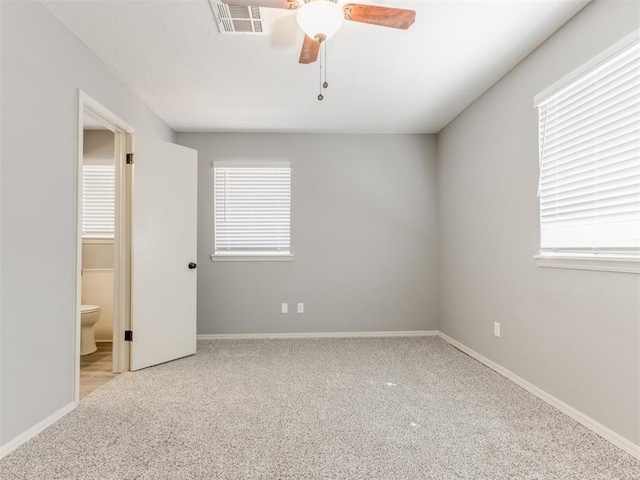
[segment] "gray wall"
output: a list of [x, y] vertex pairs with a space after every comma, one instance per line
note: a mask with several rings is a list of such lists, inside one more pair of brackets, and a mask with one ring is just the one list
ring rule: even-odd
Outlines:
[[[633, 2], [596, 2], [587, 7], [485, 94], [438, 135], [439, 175], [439, 326], [442, 331], [541, 388], [635, 443], [640, 444], [640, 328], [640, 276], [631, 274], [538, 268], [532, 258], [539, 248], [539, 212], [536, 194], [538, 169], [537, 113], [533, 106], [533, 96], [640, 26], [640, 4]], [[494, 338], [492, 330], [494, 320], [502, 323], [502, 338]]]
[[[436, 325], [436, 182], [435, 137], [426, 135], [388, 136], [274, 134], [214, 134], [178, 133], [178, 142], [199, 151], [198, 220], [198, 334], [231, 333], [387, 331], [435, 329]], [[213, 247], [212, 161], [231, 159], [288, 160], [292, 166], [292, 247], [294, 262], [211, 262], [208, 257]], [[293, 313], [297, 302], [305, 302], [305, 314]], [[289, 302], [289, 315], [280, 314], [280, 302]]]
[[144, 134], [172, 141], [175, 133], [143, 103], [100, 61], [38, 3], [1, 1], [0, 5], [1, 29], [1, 152], [2, 164], [1, 193], [1, 286], [0, 327], [2, 335], [0, 342], [0, 444], [5, 444], [72, 401], [74, 349], [73, 340], [75, 291], [76, 201], [77, 88], [82, 89]]

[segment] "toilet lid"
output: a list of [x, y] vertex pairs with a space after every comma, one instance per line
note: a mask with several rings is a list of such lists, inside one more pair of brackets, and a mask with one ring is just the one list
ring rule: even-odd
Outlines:
[[98, 311], [100, 310], [100, 306], [94, 305], [82, 305], [81, 308], [81, 313], [89, 313], [93, 312]]

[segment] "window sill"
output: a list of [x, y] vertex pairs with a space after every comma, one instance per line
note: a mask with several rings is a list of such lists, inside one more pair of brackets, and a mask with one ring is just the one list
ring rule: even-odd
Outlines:
[[284, 262], [293, 261], [294, 257], [293, 254], [239, 254], [235, 253], [233, 254], [211, 254], [210, 258], [212, 262], [216, 262], [220, 261], [225, 262], [232, 262], [236, 261], [247, 262]]
[[640, 258], [634, 257], [615, 256], [561, 255], [546, 255], [541, 254], [534, 256], [534, 258], [538, 267], [559, 268], [568, 269], [589, 270], [640, 274]]
[[82, 243], [85, 244], [102, 244], [106, 245], [113, 244], [114, 242], [114, 238], [112, 237], [107, 238], [107, 237], [102, 238], [90, 237], [83, 237], [82, 239]]

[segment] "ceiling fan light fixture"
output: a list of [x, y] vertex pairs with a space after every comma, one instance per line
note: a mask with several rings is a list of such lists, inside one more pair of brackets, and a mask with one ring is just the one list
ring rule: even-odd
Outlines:
[[342, 9], [332, 0], [313, 0], [306, 3], [299, 8], [297, 14], [297, 21], [299, 26], [308, 37], [321, 42], [329, 38], [337, 32], [344, 21], [344, 14]]

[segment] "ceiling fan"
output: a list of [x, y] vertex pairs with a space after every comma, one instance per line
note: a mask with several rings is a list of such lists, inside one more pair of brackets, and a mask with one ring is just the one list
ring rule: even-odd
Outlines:
[[305, 36], [300, 56], [299, 63], [308, 64], [317, 60], [321, 44], [337, 32], [345, 20], [406, 30], [415, 22], [415, 11], [411, 10], [350, 3], [342, 7], [338, 6], [337, 0], [221, 0], [223, 4], [297, 10], [297, 21]]

